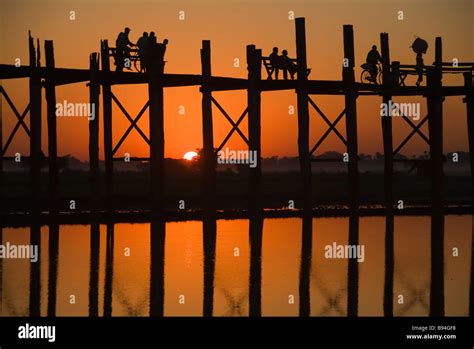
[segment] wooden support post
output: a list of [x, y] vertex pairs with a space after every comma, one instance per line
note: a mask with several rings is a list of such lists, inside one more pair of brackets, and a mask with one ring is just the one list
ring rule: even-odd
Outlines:
[[305, 36], [305, 18], [295, 18], [296, 38], [297, 62], [297, 91], [298, 119], [298, 147], [300, 167], [302, 182], [302, 190], [303, 206], [304, 210], [311, 210], [312, 206], [311, 200], [312, 196], [311, 187], [312, 178], [309, 148], [309, 113], [308, 100], [307, 77], [306, 41]]
[[353, 29], [352, 25], [344, 25], [343, 29], [344, 49], [344, 58], [348, 60], [349, 63], [347, 67], [343, 67], [343, 80], [345, 93], [346, 127], [347, 151], [349, 159], [348, 164], [349, 188], [349, 205], [352, 211], [358, 208], [358, 152], [357, 129], [357, 113], [356, 104], [357, 94], [355, 88], [355, 81], [354, 64], [355, 60], [354, 53], [354, 46]]
[[464, 73], [464, 86], [469, 90], [466, 94], [464, 101], [466, 103], [467, 121], [468, 138], [469, 148], [470, 164], [471, 174], [471, 187], [472, 203], [474, 207], [474, 104], [473, 81], [473, 77], [471, 72], [467, 72], [469, 73]]
[[[384, 189], [385, 207], [391, 211], [393, 208], [393, 149], [392, 126], [392, 120], [390, 116], [381, 117], [382, 123], [384, 158]], [[388, 89], [392, 87], [392, 79], [390, 67], [389, 38], [387, 33], [381, 33], [380, 35], [381, 47], [383, 83], [384, 90], [382, 101], [386, 106], [391, 101], [392, 96], [384, 91]]]
[[202, 43], [201, 55], [202, 73], [202, 84], [201, 88], [202, 96], [202, 130], [203, 136], [202, 163], [203, 190], [204, 188], [203, 197], [204, 195], [203, 203], [204, 209], [209, 212], [214, 210], [215, 206], [215, 160], [213, 136], [212, 102], [212, 93], [209, 85], [211, 76], [211, 49], [209, 40], [203, 40]]
[[164, 208], [164, 149], [165, 145], [164, 132], [164, 105], [163, 88], [163, 63], [159, 54], [159, 49], [158, 44], [152, 44], [149, 50], [148, 90], [149, 96], [149, 119], [150, 141], [150, 161], [151, 199], [152, 211], [155, 213], [161, 212]]
[[57, 196], [58, 176], [57, 153], [57, 129], [56, 106], [56, 99], [54, 75], [55, 62], [54, 55], [53, 41], [46, 40], [45, 43], [46, 71], [46, 86], [45, 90], [47, 106], [48, 143], [49, 184], [50, 213], [57, 214]]
[[[464, 73], [464, 85], [468, 90], [464, 102], [466, 103], [467, 121], [469, 152], [470, 159], [471, 179], [471, 205], [474, 205], [474, 102], [473, 79], [472, 72]], [[471, 244], [471, 263], [470, 284], [469, 307], [469, 314], [472, 318], [474, 314], [474, 215], [472, 219]]]
[[437, 37], [436, 40], [435, 55], [436, 59], [434, 69], [427, 70], [427, 82], [430, 92], [427, 98], [429, 119], [428, 120], [430, 147], [431, 177], [431, 194], [432, 206], [434, 210], [438, 210], [442, 209], [443, 193], [443, 101], [444, 99], [442, 91], [442, 71], [441, 64], [442, 60], [441, 47], [441, 38]]
[[441, 75], [442, 73], [442, 38], [440, 37], [436, 37], [435, 40], [435, 60], [434, 64], [435, 66], [435, 70], [436, 68]]
[[90, 177], [91, 199], [91, 207], [94, 212], [98, 210], [100, 198], [100, 183], [99, 178], [100, 174], [99, 163], [99, 104], [100, 86], [98, 74], [99, 72], [99, 67], [98, 54], [93, 52], [90, 56], [90, 72], [89, 97], [91, 106], [93, 106], [94, 114], [89, 117], [89, 155]]
[[30, 173], [31, 195], [31, 206], [32, 212], [39, 213], [40, 207], [39, 200], [41, 184], [41, 137], [41, 100], [41, 79], [39, 71], [39, 48], [38, 46], [38, 52], [36, 52], [33, 39], [30, 35], [29, 40], [29, 54], [30, 72], [29, 87], [30, 109]]
[[[250, 196], [249, 209], [254, 213], [262, 208], [261, 177], [262, 177], [261, 164], [261, 93], [260, 89], [261, 71], [261, 60], [262, 55], [261, 50], [257, 50], [254, 45], [247, 45], [247, 52], [248, 74], [248, 91], [247, 95], [248, 99], [248, 122], [249, 144], [249, 152], [255, 154], [256, 166], [250, 168]], [[249, 157], [254, 155], [249, 155]]]
[[444, 98], [442, 92], [442, 45], [441, 38], [437, 37], [435, 43], [435, 60], [434, 69], [429, 70], [427, 76], [427, 84], [431, 91], [427, 98], [428, 102], [430, 153], [431, 168], [432, 172], [431, 179], [431, 188], [432, 206], [434, 212], [431, 219], [431, 278], [430, 301], [430, 316], [444, 316], [444, 217], [440, 212], [443, 206], [443, 102]]
[[3, 184], [4, 180], [3, 165], [3, 115], [3, 88], [1, 84], [0, 85], [0, 214], [3, 212], [4, 208], [4, 203]]
[[401, 85], [400, 84], [400, 62], [398, 61], [394, 61], [392, 62], [391, 73], [392, 71], [391, 76], [392, 80], [391, 82], [393, 87]]
[[112, 149], [113, 151], [112, 122], [112, 96], [110, 80], [110, 63], [108, 41], [104, 39], [101, 43], [102, 82], [103, 92], [103, 108], [104, 120], [103, 124], [104, 128], [104, 148], [105, 170], [105, 181], [106, 185], [105, 189], [107, 210], [113, 210], [113, 194], [114, 190], [113, 167], [113, 156]]

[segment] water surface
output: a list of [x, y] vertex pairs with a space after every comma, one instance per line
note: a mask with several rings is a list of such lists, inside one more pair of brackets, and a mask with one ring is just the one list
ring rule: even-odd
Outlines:
[[[31, 263], [27, 260], [11, 259], [0, 260], [1, 280], [0, 312], [2, 316], [54, 315], [59, 316], [247, 316], [251, 315], [274, 316], [348, 316], [383, 316], [393, 312], [393, 316], [427, 316], [440, 311], [447, 316], [468, 316], [470, 279], [472, 270], [471, 261], [473, 217], [467, 216], [421, 216], [399, 217], [291, 218], [141, 223], [137, 224], [121, 223], [102, 225], [57, 225], [17, 228], [2, 228], [2, 244], [27, 244], [40, 240], [40, 263]], [[349, 240], [364, 245], [364, 261], [325, 258], [325, 245], [349, 244]]]

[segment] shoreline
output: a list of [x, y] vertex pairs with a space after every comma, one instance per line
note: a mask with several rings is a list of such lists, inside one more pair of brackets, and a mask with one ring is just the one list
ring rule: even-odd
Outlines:
[[[248, 219], [255, 216], [247, 209], [217, 210], [211, 212], [200, 210], [165, 211], [160, 215], [153, 214], [151, 210], [126, 210], [110, 212], [106, 211], [90, 212], [92, 211], [48, 213], [50, 212], [43, 212], [34, 216], [27, 212], [19, 212], [3, 213], [0, 217], [2, 227], [23, 227], [33, 225], [65, 224], [72, 225], [119, 223], [145, 223], [162, 218], [167, 222], [175, 222], [212, 219], [219, 220]], [[356, 210], [351, 210], [346, 206], [338, 206], [313, 208], [310, 214], [311, 218], [324, 217], [344, 217], [357, 216], [361, 217], [399, 216], [459, 215], [469, 215], [474, 213], [474, 208], [470, 205], [447, 205], [442, 210], [436, 211], [429, 206], [409, 206], [402, 209], [393, 209], [391, 212], [382, 206], [361, 206]], [[306, 218], [308, 213], [301, 209], [263, 209], [257, 217], [266, 218]]]

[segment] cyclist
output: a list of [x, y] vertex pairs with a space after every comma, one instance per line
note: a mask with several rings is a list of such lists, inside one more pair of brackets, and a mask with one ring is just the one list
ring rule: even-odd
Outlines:
[[371, 50], [368, 52], [366, 60], [369, 72], [370, 72], [371, 78], [370, 78], [372, 82], [376, 82], [377, 75], [378, 71], [377, 65], [380, 61], [382, 63], [380, 54], [377, 50], [377, 49], [376, 45], [373, 45]]

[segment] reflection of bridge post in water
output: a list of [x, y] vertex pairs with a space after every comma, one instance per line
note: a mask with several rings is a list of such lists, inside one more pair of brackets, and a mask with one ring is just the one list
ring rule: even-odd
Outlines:
[[471, 262], [470, 283], [470, 292], [469, 311], [469, 315], [472, 316], [474, 315], [474, 215], [471, 215], [472, 219], [471, 246]]
[[56, 316], [57, 287], [58, 260], [59, 244], [59, 224], [56, 222], [54, 222], [49, 225], [49, 256], [48, 279], [48, 295], [47, 316], [53, 317]]
[[[348, 258], [348, 284], [347, 307], [347, 316], [351, 317], [359, 315], [358, 314], [358, 258]], [[359, 243], [359, 218], [355, 213], [351, 213], [349, 220], [349, 235], [348, 244], [352, 246], [357, 246]]]
[[393, 317], [393, 298], [394, 276], [394, 216], [392, 212], [391, 212], [386, 215], [386, 219], [385, 246], [385, 263], [384, 284], [383, 309], [385, 317]]
[[40, 267], [41, 245], [40, 224], [32, 224], [30, 228], [30, 244], [38, 246], [38, 260], [34, 263], [30, 263], [30, 287], [29, 302], [30, 316], [40, 316], [41, 306], [40, 308], [41, 287], [40, 280], [41, 282]]
[[113, 278], [113, 274], [114, 234], [114, 223], [107, 223], [106, 228], [106, 259], [105, 272], [104, 295], [104, 310], [103, 317], [110, 317], [112, 314], [112, 292]]
[[[0, 316], [1, 316], [5, 315], [3, 313], [3, 258], [0, 258]], [[3, 245], [3, 229], [1, 225], [0, 226], [0, 245]], [[1, 139], [1, 135], [0, 137]], [[1, 211], [1, 207], [0, 209]]]
[[299, 316], [310, 316], [310, 275], [311, 271], [312, 249], [312, 216], [309, 214], [305, 214], [303, 218], [302, 227], [302, 246], [300, 270], [299, 295]]
[[151, 221], [151, 233], [150, 244], [151, 248], [150, 279], [150, 316], [163, 316], [164, 312], [164, 267], [166, 222], [162, 219]]
[[444, 308], [444, 217], [441, 213], [436, 213], [431, 216], [431, 278], [430, 301], [430, 316], [444, 316], [445, 309]]
[[261, 316], [261, 293], [262, 271], [261, 259], [262, 253], [263, 223], [263, 219], [262, 215], [257, 214], [250, 216], [249, 221], [250, 247], [250, 269], [249, 292], [249, 316]]
[[203, 316], [213, 316], [214, 287], [215, 263], [216, 247], [216, 222], [215, 218], [205, 218], [203, 221], [203, 238], [204, 260], [204, 280], [203, 303]]
[[89, 316], [94, 317], [98, 317], [98, 294], [99, 272], [100, 241], [100, 225], [96, 222], [91, 224], [90, 241], [90, 262], [89, 285]]

